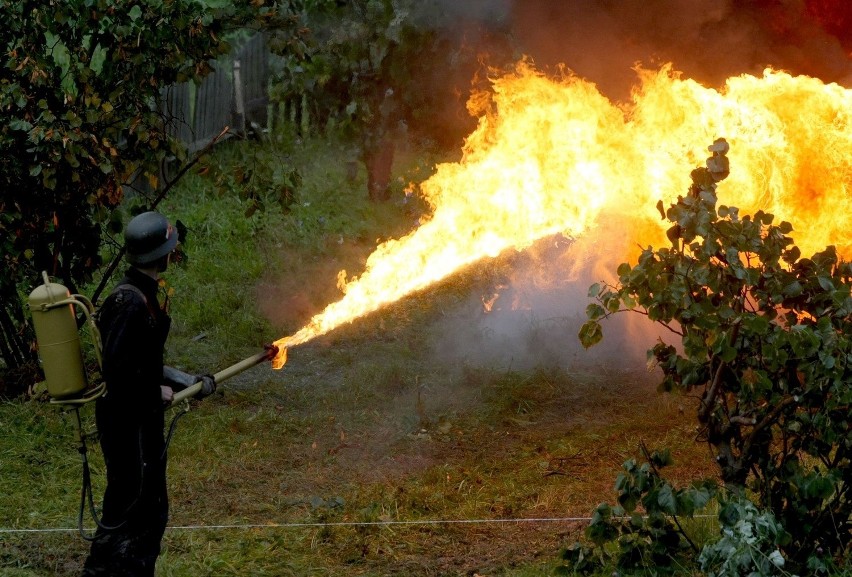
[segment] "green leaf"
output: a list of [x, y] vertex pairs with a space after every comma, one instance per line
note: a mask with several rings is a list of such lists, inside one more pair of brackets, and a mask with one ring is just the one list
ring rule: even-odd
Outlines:
[[661, 215], [661, 219], [664, 220], [666, 219], [666, 216], [663, 203], [662, 200], [659, 200], [656, 205], [657, 210], [658, 210]]
[[738, 351], [735, 347], [730, 346], [725, 343], [722, 347], [721, 355], [720, 356], [721, 360], [727, 363], [730, 363], [737, 357]]
[[589, 348], [602, 340], [602, 330], [599, 323], [595, 321], [588, 321], [583, 324], [579, 332], [579, 340], [584, 348]]
[[672, 488], [671, 485], [665, 484], [659, 491], [657, 498], [657, 503], [663, 511], [671, 515], [677, 514], [677, 501]]
[[818, 282], [821, 288], [826, 291], [833, 291], [836, 287], [830, 278], [822, 276], [818, 276]]
[[106, 51], [99, 42], [92, 54], [89, 67], [96, 75], [100, 75], [102, 73], [104, 64], [106, 60], [107, 55]]
[[713, 144], [708, 147], [708, 151], [715, 153], [719, 155], [725, 155], [730, 150], [730, 146], [724, 138], [718, 138], [714, 140]]
[[836, 359], [834, 357], [830, 352], [826, 351], [819, 351], [818, 356], [823, 366], [827, 369], [833, 369], [836, 363]]
[[794, 245], [787, 250], [782, 253], [782, 259], [789, 264], [795, 263], [801, 256], [801, 251], [798, 247]]
[[765, 316], [759, 315], [749, 315], [744, 318], [743, 325], [750, 331], [762, 335], [768, 332], [770, 325], [769, 321]]
[[617, 294], [611, 293], [607, 293], [604, 297], [603, 302], [608, 312], [615, 313], [619, 311], [621, 306], [621, 302]]
[[598, 320], [606, 315], [605, 309], [596, 303], [592, 303], [587, 306], [586, 311], [586, 315], [589, 320]]
[[679, 224], [675, 224], [666, 231], [667, 238], [668, 238], [674, 247], [678, 247], [682, 232], [681, 226]]
[[8, 123], [9, 128], [13, 130], [25, 132], [29, 132], [33, 127], [31, 123], [26, 120], [22, 119], [14, 119]]
[[674, 464], [674, 460], [669, 449], [664, 449], [660, 451], [654, 451], [650, 457], [650, 462], [654, 464], [658, 468], [663, 468]]
[[49, 31], [44, 33], [45, 39], [46, 50], [60, 70], [61, 86], [67, 95], [77, 96], [77, 89], [75, 79], [72, 70], [71, 55], [67, 47], [62, 40]]
[[794, 281], [786, 285], [782, 290], [782, 292], [785, 297], [791, 298], [800, 296], [803, 292], [803, 287], [799, 281]]

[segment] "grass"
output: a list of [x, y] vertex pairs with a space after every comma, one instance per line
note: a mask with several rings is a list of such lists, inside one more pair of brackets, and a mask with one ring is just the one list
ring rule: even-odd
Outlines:
[[[712, 473], [705, 451], [693, 442], [692, 408], [687, 399], [654, 394], [654, 379], [643, 370], [594, 365], [548, 366], [525, 371], [438, 354], [449, 319], [468, 323], [469, 297], [512, 263], [500, 259], [468, 269], [428, 290], [291, 351], [287, 367], [278, 372], [259, 366], [223, 384], [223, 393], [196, 404], [180, 421], [170, 451], [169, 475], [171, 518], [157, 572], [160, 577], [210, 575], [502, 575], [516, 577], [553, 574], [560, 548], [580, 538], [583, 520], [513, 522], [506, 519], [587, 518], [599, 501], [614, 500], [612, 485], [623, 461], [638, 454], [638, 442], [672, 449], [677, 463], [670, 473], [680, 483]], [[271, 151], [236, 142], [216, 152], [217, 171], [192, 175], [161, 208], [190, 227], [186, 266], [169, 269], [174, 321], [167, 352], [169, 363], [193, 371], [215, 371], [256, 352], [263, 344], [299, 328], [314, 312], [337, 297], [335, 278], [341, 268], [355, 274], [379, 238], [401, 235], [413, 226], [420, 208], [399, 200], [377, 207], [367, 202], [363, 173], [348, 181], [337, 149], [316, 142]], [[69, 414], [36, 400], [0, 404], [0, 419], [7, 434], [0, 438], [0, 528], [29, 529], [73, 528], [76, 524], [80, 468]], [[88, 546], [74, 531], [0, 534], [0, 574], [27, 576], [78, 574]], [[251, 162], [255, 172], [262, 171], [266, 157], [301, 169], [304, 182], [289, 212], [282, 213], [272, 201], [276, 192], [265, 188], [267, 210], [245, 217], [247, 205], [230, 175]], [[413, 156], [401, 159], [394, 199], [401, 199], [406, 180], [420, 178], [429, 170]], [[91, 451], [95, 496], [103, 494], [104, 473], [96, 445]], [[90, 429], [93, 406], [81, 410]]]

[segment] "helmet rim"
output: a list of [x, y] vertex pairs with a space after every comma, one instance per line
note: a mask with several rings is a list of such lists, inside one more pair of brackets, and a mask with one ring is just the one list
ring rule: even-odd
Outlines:
[[144, 265], [151, 264], [173, 251], [179, 241], [177, 232], [164, 216], [156, 212], [150, 211], [136, 216], [128, 224], [125, 234], [125, 245], [127, 253], [127, 261], [133, 265]]

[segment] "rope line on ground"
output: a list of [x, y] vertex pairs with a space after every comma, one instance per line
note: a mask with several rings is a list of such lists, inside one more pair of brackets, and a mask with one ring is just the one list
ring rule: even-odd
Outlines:
[[[359, 522], [355, 521], [325, 522], [262, 523], [240, 524], [197, 525], [182, 525], [168, 526], [167, 530], [179, 531], [200, 530], [248, 529], [305, 528], [376, 526], [466, 524], [517, 523], [570, 522], [590, 522], [593, 517], [562, 517], [546, 518], [509, 518], [487, 519], [461, 519], [369, 521]], [[0, 534], [23, 533], [48, 533], [75, 532], [78, 528], [0, 528]], [[717, 515], [695, 515], [691, 518], [715, 518]]]
[[[370, 526], [428, 525], [451, 524], [519, 523], [548, 522], [569, 522], [590, 521], [592, 517], [562, 517], [560, 518], [524, 518], [433, 520], [413, 520], [349, 522], [345, 521], [337, 522], [309, 522], [275, 523], [228, 524], [206, 525], [182, 525], [168, 526], [166, 530], [210, 530], [233, 529], [284, 528]], [[44, 533], [77, 531], [77, 528], [0, 528], [0, 534], [9, 533]]]

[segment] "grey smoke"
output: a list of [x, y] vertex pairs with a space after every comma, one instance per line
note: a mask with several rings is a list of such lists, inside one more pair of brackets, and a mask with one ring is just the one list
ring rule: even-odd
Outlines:
[[510, 16], [511, 0], [467, 0], [460, 2], [456, 0], [421, 0], [415, 4], [411, 16], [414, 22], [423, 27], [445, 30], [457, 29], [472, 25], [482, 25], [500, 27], [505, 25]]
[[512, 6], [512, 32], [521, 49], [544, 67], [563, 63], [580, 75], [598, 84], [604, 92], [617, 97], [624, 97], [635, 79], [630, 69], [637, 64], [648, 67], [670, 62], [687, 76], [712, 85], [719, 85], [729, 76], [745, 73], [759, 74], [768, 66], [818, 77], [826, 81], [844, 81], [852, 71], [850, 60], [839, 39], [825, 30], [808, 14], [803, 0], [674, 0], [665, 2], [642, 0], [601, 1], [595, 0], [516, 0]]
[[542, 67], [566, 66], [581, 76], [596, 83], [606, 95], [616, 98], [626, 98], [636, 78], [631, 69], [637, 64], [651, 68], [669, 62], [692, 79], [719, 86], [727, 77], [744, 73], [759, 74], [768, 66], [818, 77], [828, 82], [848, 82], [852, 76], [852, 64], [848, 52], [852, 39], [837, 37], [826, 30], [808, 11], [805, 0], [574, 0], [425, 0], [417, 3], [412, 16], [421, 26], [443, 30], [474, 44], [487, 28], [510, 37], [516, 56], [527, 55]]
[[[633, 369], [645, 366], [648, 351], [660, 338], [673, 345], [679, 344], [674, 334], [637, 313], [620, 313], [602, 323], [604, 335], [602, 342], [587, 350], [581, 346], [578, 336], [579, 329], [586, 320], [586, 307], [594, 301], [588, 295], [590, 285], [602, 282], [614, 283], [614, 272], [620, 263], [618, 255], [624, 254], [626, 237], [601, 231], [575, 241], [561, 236], [545, 238], [526, 250], [515, 254], [509, 271], [492, 282], [455, 309], [447, 312], [435, 328], [434, 351], [437, 358], [457, 364], [495, 369], [524, 371], [542, 367], [568, 369], [605, 365], [614, 369]], [[492, 305], [490, 310], [483, 304], [484, 299]]]

